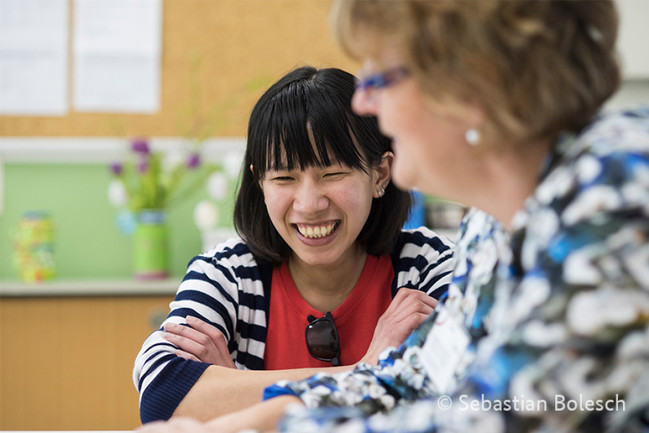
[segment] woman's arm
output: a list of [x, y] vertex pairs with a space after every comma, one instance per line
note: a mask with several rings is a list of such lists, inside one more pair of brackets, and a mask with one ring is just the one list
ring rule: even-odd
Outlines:
[[454, 243], [424, 226], [412, 231], [403, 231], [393, 252], [393, 261], [395, 265], [395, 271], [396, 287], [407, 287], [421, 291], [436, 299], [440, 299], [448, 290], [455, 264], [454, 251]]
[[312, 368], [285, 370], [239, 370], [213, 365], [208, 367], [200, 378], [189, 391], [173, 413], [173, 417], [191, 417], [199, 420], [205, 421], [241, 410], [255, 405], [261, 402], [264, 389], [274, 383], [283, 380], [302, 380], [320, 372], [334, 373], [349, 370], [354, 366], [331, 367], [322, 369]]
[[290, 396], [282, 396], [218, 418], [205, 423], [186, 417], [177, 417], [167, 421], [159, 421], [146, 424], [137, 430], [138, 433], [234, 433], [247, 430], [261, 432], [275, 432], [279, 421], [285, 413], [288, 405], [301, 404], [300, 399]]
[[[233, 238], [210, 252], [193, 258], [188, 265], [186, 274], [177, 292], [164, 325], [174, 324], [183, 325], [187, 316], [194, 316], [215, 326], [228, 340], [237, 354], [236, 364], [239, 368], [262, 369], [264, 344], [257, 324], [266, 323], [266, 312], [264, 306], [265, 269], [257, 265], [244, 242]], [[142, 422], [147, 422], [170, 418], [188, 392], [202, 376], [210, 364], [183, 359], [176, 354], [178, 347], [164, 337], [164, 328], [151, 332], [137, 356], [133, 372], [134, 383], [140, 395], [140, 413]], [[240, 310], [247, 312], [245, 318], [241, 319], [252, 326], [238, 327]]]

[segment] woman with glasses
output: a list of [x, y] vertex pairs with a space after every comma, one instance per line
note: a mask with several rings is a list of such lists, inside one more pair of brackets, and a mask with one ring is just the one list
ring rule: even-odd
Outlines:
[[617, 90], [620, 78], [615, 47], [618, 24], [614, 1], [443, 0], [399, 1], [338, 0], [333, 13], [336, 32], [344, 47], [364, 63], [363, 78], [352, 101], [356, 113], [376, 115], [382, 131], [394, 140], [393, 181], [403, 188], [416, 187], [472, 207], [462, 224], [455, 251], [457, 263], [448, 297], [400, 348], [383, 354], [378, 367], [359, 366], [353, 371], [276, 384], [265, 392], [269, 400], [246, 411], [213, 421], [192, 431], [234, 431], [245, 426], [274, 430], [279, 416], [288, 405], [302, 402], [306, 407], [293, 407], [277, 429], [284, 432], [601, 432], [636, 432], [648, 430], [649, 406], [649, 106], [617, 112], [602, 110], [603, 103]]
[[143, 423], [182, 414], [204, 420], [258, 402], [265, 387], [281, 379], [300, 379], [330, 368], [347, 369], [359, 362], [376, 363], [379, 351], [388, 346], [398, 346], [432, 311], [439, 297], [447, 291], [452, 265], [452, 244], [428, 229], [402, 230], [410, 205], [410, 195], [389, 182], [393, 157], [390, 140], [380, 134], [375, 118], [360, 116], [351, 111], [351, 101], [355, 88], [355, 77], [341, 70], [301, 67], [284, 76], [267, 90], [254, 107], [250, 119], [242, 180], [235, 205], [234, 222], [241, 239], [233, 239], [191, 260], [163, 328], [149, 335], [135, 362], [134, 381], [140, 395], [140, 410]]

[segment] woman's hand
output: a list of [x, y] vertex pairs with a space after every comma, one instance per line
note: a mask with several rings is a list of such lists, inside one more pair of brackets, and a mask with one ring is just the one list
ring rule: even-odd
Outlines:
[[217, 433], [217, 430], [209, 427], [207, 425], [192, 418], [184, 417], [175, 417], [167, 421], [156, 421], [145, 424], [136, 430], [137, 433]]
[[410, 333], [420, 325], [433, 311], [438, 301], [423, 292], [406, 288], [401, 288], [397, 293], [388, 308], [379, 319], [369, 347], [361, 362], [373, 364], [377, 364], [379, 354], [388, 347], [397, 347], [403, 343]]
[[230, 368], [236, 368], [236, 367], [230, 356], [225, 337], [217, 328], [193, 316], [187, 316], [186, 321], [189, 326], [185, 326], [173, 323], [165, 323], [164, 328], [165, 332], [163, 337], [181, 349], [175, 352], [180, 357], [191, 360], [203, 362]]

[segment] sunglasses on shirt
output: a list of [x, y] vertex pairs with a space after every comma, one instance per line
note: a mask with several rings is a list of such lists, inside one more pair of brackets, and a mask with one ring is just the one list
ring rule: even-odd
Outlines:
[[305, 339], [307, 348], [310, 355], [314, 358], [321, 361], [331, 362], [333, 366], [340, 366], [340, 343], [335, 323], [330, 312], [327, 312], [324, 317], [318, 318], [311, 315], [307, 317], [308, 323], [305, 330]]

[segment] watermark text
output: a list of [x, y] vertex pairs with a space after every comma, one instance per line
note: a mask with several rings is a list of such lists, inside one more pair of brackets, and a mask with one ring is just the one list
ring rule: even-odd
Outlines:
[[563, 395], [555, 395], [554, 399], [548, 400], [544, 399], [528, 398], [523, 395], [518, 396], [514, 395], [504, 399], [490, 399], [482, 395], [478, 396], [460, 395], [454, 399], [446, 395], [438, 396], [437, 405], [440, 410], [448, 410], [455, 406], [458, 410], [471, 411], [490, 411], [505, 412], [510, 411], [533, 412], [545, 412], [549, 411], [562, 412], [566, 411], [573, 412], [582, 411], [609, 412], [626, 411], [626, 402], [616, 394], [613, 398], [605, 399], [588, 399], [581, 395], [576, 398], [569, 398]]

